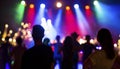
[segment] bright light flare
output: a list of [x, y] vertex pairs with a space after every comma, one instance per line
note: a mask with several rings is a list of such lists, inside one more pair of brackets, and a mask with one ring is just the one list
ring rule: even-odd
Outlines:
[[3, 43], [5, 40], [5, 38], [2, 38]]
[[97, 0], [96, 0], [92, 3], [95, 5], [98, 5], [99, 4]]
[[9, 30], [9, 33], [12, 34], [14, 32], [11, 30]]
[[85, 7], [86, 10], [90, 9], [90, 7], [91, 6], [87, 5]]
[[9, 42], [12, 42], [12, 38], [9, 38]]
[[26, 2], [25, 1], [21, 1], [22, 6], [23, 5], [26, 5]]
[[81, 45], [82, 44], [86, 43], [86, 40], [82, 39], [81, 37], [78, 41]]
[[24, 24], [24, 22], [22, 22], [21, 25], [22, 27]]
[[41, 3], [43, 4], [40, 4], [40, 6], [41, 8], [45, 8], [45, 4]]
[[62, 3], [61, 2], [57, 2], [56, 5], [58, 8], [62, 7]]
[[5, 24], [5, 28], [8, 28], [9, 25], [7, 24]]
[[118, 45], [115, 43], [114, 46], [116, 49]]
[[77, 9], [79, 8], [79, 5], [78, 4], [74, 4], [74, 8]]
[[70, 10], [70, 7], [68, 6], [66, 6], [66, 10]]
[[30, 8], [34, 8], [34, 4], [30, 4]]
[[101, 50], [103, 48], [99, 46], [96, 47], [97, 50]]

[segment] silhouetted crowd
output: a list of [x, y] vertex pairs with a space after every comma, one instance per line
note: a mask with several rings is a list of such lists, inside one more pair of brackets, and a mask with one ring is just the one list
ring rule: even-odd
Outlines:
[[9, 43], [9, 37], [7, 37], [5, 38], [5, 42], [0, 45], [0, 69], [6, 69], [6, 64], [8, 65], [10, 69], [54, 69], [55, 65], [58, 64], [60, 69], [78, 69], [79, 56], [79, 52], [82, 51], [83, 53], [82, 57], [82, 61], [80, 61], [83, 65], [83, 69], [120, 69], [120, 59], [117, 51], [114, 49], [112, 36], [110, 31], [109, 30], [105, 28], [101, 28], [98, 32], [96, 36], [97, 36], [97, 40], [99, 43], [99, 47], [100, 45], [101, 49], [96, 49], [96, 45], [91, 44], [90, 41], [91, 37], [90, 35], [86, 35], [85, 38], [86, 42], [84, 44], [80, 44], [77, 39], [78, 39], [79, 35], [75, 32], [71, 33], [70, 35], [66, 36], [63, 42], [63, 43], [59, 40], [61, 39], [60, 35], [57, 35], [56, 38], [56, 42], [54, 43], [50, 43], [50, 39], [48, 38], [44, 38], [44, 41], [43, 39], [45, 30], [44, 29], [41, 25], [34, 25], [32, 29], [32, 35], [34, 42], [34, 46], [28, 49], [26, 48], [24, 43], [23, 42], [24, 39], [19, 36], [16, 39], [17, 46], [11, 46], [13, 45]]

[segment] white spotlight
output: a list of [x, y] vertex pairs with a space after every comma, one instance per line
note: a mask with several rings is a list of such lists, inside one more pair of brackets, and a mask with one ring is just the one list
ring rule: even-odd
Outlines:
[[22, 1], [21, 2], [22, 5], [26, 5], [26, 2], [24, 0]]
[[45, 8], [45, 4], [41, 3], [43, 4], [40, 4], [40, 6], [41, 8]]
[[92, 3], [95, 5], [98, 5], [98, 1], [96, 0]]
[[49, 19], [48, 18], [47, 23], [51, 23], [51, 19]]
[[79, 5], [78, 4], [74, 4], [74, 8], [77, 9], [79, 8]]
[[62, 3], [61, 2], [57, 2], [56, 6], [59, 8], [62, 7]]

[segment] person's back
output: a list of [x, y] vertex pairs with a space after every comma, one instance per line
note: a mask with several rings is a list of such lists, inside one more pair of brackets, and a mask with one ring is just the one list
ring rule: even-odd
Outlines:
[[58, 62], [61, 69], [61, 66], [62, 56], [61, 52], [63, 51], [61, 50], [63, 45], [60, 41], [60, 35], [57, 35], [56, 37], [56, 41], [57, 41], [54, 45], [53, 43], [54, 49], [54, 58], [55, 66]]
[[21, 65], [25, 65], [23, 66], [24, 68], [22, 69], [42, 69], [40, 68], [47, 69], [51, 69], [51, 63], [53, 62], [52, 58], [53, 60], [53, 54], [51, 48], [49, 46], [41, 45], [39, 46], [35, 46], [28, 50], [28, 52], [27, 50], [23, 56], [24, 58], [23, 59], [24, 63]]
[[94, 55], [90, 55], [90, 59], [92, 60], [93, 64], [92, 69], [111, 69], [112, 66], [114, 62], [115, 58], [111, 59], [105, 58], [107, 57], [105, 51], [104, 50], [98, 51], [100, 50], [96, 51], [95, 53], [92, 54]]
[[20, 69], [21, 64], [21, 60], [24, 52], [27, 50], [23, 44], [23, 41], [21, 37], [17, 37], [16, 40], [17, 46], [13, 48], [11, 55], [13, 57], [12, 61], [14, 61], [14, 63], [12, 65], [12, 69]]
[[90, 43], [90, 38], [91, 40], [90, 35], [86, 35], [85, 40], [86, 38], [86, 43], [85, 43], [81, 45], [82, 47], [83, 54], [82, 61], [84, 62], [89, 56], [92, 52], [94, 48], [94, 45]]
[[71, 33], [71, 36], [73, 40], [73, 50], [74, 56], [73, 54], [73, 59], [74, 63], [73, 61], [74, 67], [74, 69], [77, 69], [78, 65], [77, 67], [78, 63], [79, 55], [78, 54], [81, 49], [81, 46], [77, 40], [77, 39], [79, 35], [75, 32]]
[[51, 69], [53, 61], [53, 54], [52, 50], [49, 46], [45, 46], [42, 42], [42, 39], [44, 35], [44, 31], [43, 27], [39, 25], [35, 25], [34, 27], [33, 25], [32, 36], [35, 43], [35, 45], [31, 48], [26, 51], [25, 52], [22, 58], [22, 64], [21, 69], [42, 69], [40, 68], [47, 69]]
[[62, 69], [74, 69], [73, 66], [74, 68], [73, 61], [74, 61], [73, 58], [74, 53], [73, 52], [73, 41], [71, 37], [69, 36], [67, 36], [64, 41], [63, 44], [63, 49], [62, 47], [63, 53], [63, 58], [62, 65]]
[[1, 55], [2, 59], [2, 64], [3, 62], [2, 66], [3, 64], [3, 69], [5, 69], [5, 66], [7, 62], [10, 69], [11, 67], [11, 55], [10, 54], [12, 50], [12, 46], [9, 41], [10, 36], [9, 38], [8, 36], [5, 38], [6, 42], [1, 45], [2, 54], [1, 52], [2, 56]]
[[99, 30], [97, 35], [97, 39], [100, 44], [100, 45], [102, 48], [102, 50], [96, 51], [90, 55], [87, 59], [87, 61], [86, 59], [83, 65], [83, 69], [90, 69], [88, 68], [93, 69], [111, 69], [114, 63], [115, 58], [116, 56], [113, 44], [113, 41], [112, 36], [109, 30], [105, 28], [103, 28]]

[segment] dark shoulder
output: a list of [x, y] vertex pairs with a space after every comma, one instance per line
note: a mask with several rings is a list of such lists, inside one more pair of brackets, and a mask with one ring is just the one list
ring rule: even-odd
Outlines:
[[47, 46], [43, 44], [42, 45], [36, 46], [34, 46], [27, 50], [26, 53], [38, 52], [42, 51], [40, 52], [44, 51], [51, 50], [51, 47]]

